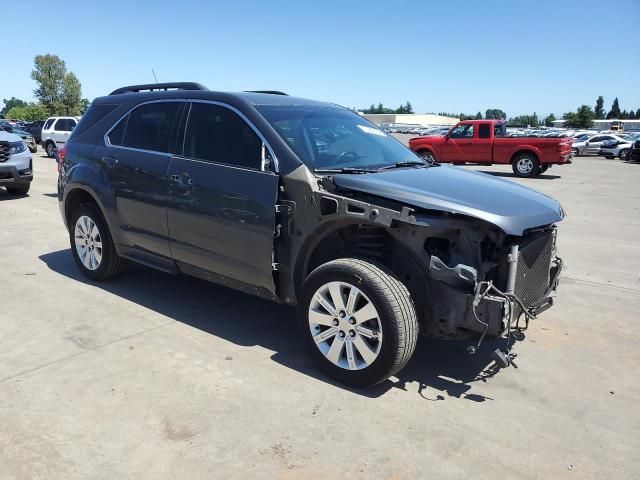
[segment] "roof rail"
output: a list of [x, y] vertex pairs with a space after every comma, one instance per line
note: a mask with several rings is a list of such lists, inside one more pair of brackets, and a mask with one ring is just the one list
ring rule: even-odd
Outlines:
[[259, 93], [268, 94], [279, 95], [288, 96], [288, 94], [281, 91], [269, 90], [258, 90], [254, 91], [244, 91], [247, 93]]
[[199, 83], [191, 82], [169, 82], [167, 83], [160, 83], [136, 85], [122, 87], [117, 89], [110, 93], [110, 95], [115, 95], [127, 93], [137, 93], [143, 91], [151, 91], [175, 89], [180, 90], [209, 90]]

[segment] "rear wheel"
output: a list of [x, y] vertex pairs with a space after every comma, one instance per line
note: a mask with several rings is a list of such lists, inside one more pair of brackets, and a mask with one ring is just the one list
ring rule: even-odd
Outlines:
[[539, 174], [540, 168], [540, 162], [533, 154], [529, 153], [522, 153], [514, 158], [512, 167], [515, 174], [519, 177], [525, 178], [532, 177]]
[[544, 173], [549, 169], [549, 165], [541, 165], [539, 169], [539, 174], [543, 174]]
[[414, 352], [417, 339], [418, 325], [414, 306], [407, 289], [392, 273], [381, 267], [360, 259], [346, 258], [329, 262], [315, 269], [304, 283], [298, 307], [298, 321], [304, 344], [314, 362], [329, 376], [343, 383], [358, 386], [372, 385], [383, 381], [404, 367]]
[[5, 187], [8, 193], [12, 195], [25, 195], [29, 192], [30, 188], [30, 183], [25, 183], [27, 184], [13, 185], [9, 186], [9, 185]]
[[93, 205], [84, 204], [79, 206], [73, 214], [69, 226], [71, 249], [77, 265], [84, 275], [96, 281], [102, 281], [110, 279], [122, 273], [127, 262], [117, 254], [108, 228], [100, 213]]

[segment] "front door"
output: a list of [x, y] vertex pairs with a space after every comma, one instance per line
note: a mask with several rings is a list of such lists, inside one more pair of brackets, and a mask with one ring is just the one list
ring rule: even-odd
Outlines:
[[113, 190], [118, 229], [113, 235], [119, 243], [154, 254], [170, 257], [167, 222], [167, 206], [169, 185], [167, 176], [181, 111], [187, 104], [176, 102], [157, 102], [140, 105], [111, 129], [107, 135], [108, 145], [99, 149], [97, 155], [105, 165], [110, 186]]
[[220, 104], [193, 102], [188, 116], [183, 155], [173, 157], [169, 168], [170, 188], [168, 219], [171, 253], [177, 261], [252, 285], [263, 287], [275, 294], [272, 273], [272, 259], [278, 179], [276, 174], [262, 168], [262, 142], [251, 126], [233, 110]]
[[468, 161], [467, 158], [469, 156], [472, 149], [474, 137], [474, 124], [460, 124], [451, 131], [447, 136], [441, 146], [441, 158], [437, 158], [438, 161], [445, 162], [451, 162], [456, 163]]

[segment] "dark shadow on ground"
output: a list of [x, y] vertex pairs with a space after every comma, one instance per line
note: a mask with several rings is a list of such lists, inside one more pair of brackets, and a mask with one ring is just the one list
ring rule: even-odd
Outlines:
[[18, 200], [29, 196], [29, 194], [22, 195], [10, 194], [5, 189], [0, 186], [0, 201], [14, 200]]
[[499, 346], [504, 346], [504, 340], [487, 340], [476, 355], [470, 356], [464, 353], [470, 342], [421, 339], [410, 363], [394, 378], [376, 386], [364, 389], [351, 388], [335, 382], [325, 376], [314, 366], [300, 346], [296, 333], [295, 309], [271, 302], [185, 275], [173, 276], [141, 266], [130, 264], [128, 271], [120, 278], [102, 283], [90, 281], [79, 272], [69, 249], [43, 254], [39, 257], [50, 269], [66, 277], [100, 288], [126, 300], [153, 310], [168, 317], [241, 346], [259, 345], [276, 353], [271, 357], [275, 362], [322, 381], [367, 397], [377, 397], [396, 387], [406, 391], [409, 383], [418, 382], [420, 395], [429, 401], [443, 400], [447, 397], [457, 397], [479, 402], [491, 399], [471, 392], [473, 382], [483, 381], [497, 373], [490, 355]]
[[43, 193], [43, 195], [49, 197], [54, 198], [58, 198], [58, 194], [56, 193]]

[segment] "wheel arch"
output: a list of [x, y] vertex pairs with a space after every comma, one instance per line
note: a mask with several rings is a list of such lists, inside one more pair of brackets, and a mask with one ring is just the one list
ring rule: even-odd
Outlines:
[[542, 156], [540, 151], [536, 148], [531, 146], [523, 147], [516, 150], [511, 157], [510, 162], [512, 165], [515, 160], [524, 154], [529, 154], [534, 156], [538, 161], [542, 163], [541, 160]]

